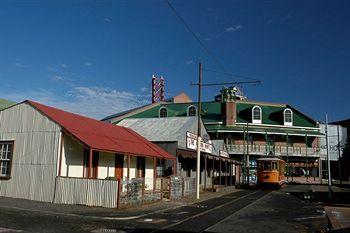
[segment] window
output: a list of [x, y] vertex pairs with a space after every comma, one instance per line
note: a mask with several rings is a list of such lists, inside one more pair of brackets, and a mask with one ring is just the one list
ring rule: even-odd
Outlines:
[[196, 116], [196, 107], [192, 105], [188, 107], [187, 112], [187, 116]]
[[167, 117], [167, 109], [165, 107], [161, 107], [163, 108], [160, 108], [159, 113], [159, 117]]
[[252, 123], [254, 123], [261, 124], [262, 122], [262, 111], [260, 107], [258, 106], [254, 106], [252, 110]]
[[288, 126], [292, 126], [293, 124], [293, 114], [291, 110], [289, 109], [285, 109], [284, 112], [284, 125]]
[[278, 170], [277, 162], [272, 162], [272, 170]]
[[266, 171], [271, 171], [271, 162], [267, 161], [264, 162], [263, 170]]
[[0, 141], [0, 178], [10, 178], [11, 174], [12, 157], [13, 153], [13, 148], [14, 142], [12, 141]]

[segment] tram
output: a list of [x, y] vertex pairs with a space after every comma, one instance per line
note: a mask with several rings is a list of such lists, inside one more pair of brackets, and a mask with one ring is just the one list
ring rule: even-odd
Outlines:
[[279, 188], [284, 182], [285, 184], [285, 174], [286, 164], [284, 160], [283, 160], [278, 156], [270, 156], [266, 157], [257, 159], [258, 172], [257, 175], [257, 181], [258, 187], [267, 188]]

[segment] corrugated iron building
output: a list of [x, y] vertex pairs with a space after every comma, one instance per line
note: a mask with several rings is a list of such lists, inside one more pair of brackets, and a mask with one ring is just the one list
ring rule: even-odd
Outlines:
[[[130, 179], [139, 175], [149, 175], [150, 179], [155, 179], [155, 164], [157, 159], [166, 160], [174, 160], [173, 156], [161, 148], [153, 144], [130, 129], [102, 122], [30, 101], [26, 101], [0, 111], [0, 196], [20, 198], [49, 202], [54, 202], [57, 181], [56, 176], [81, 178], [102, 179], [111, 177], [122, 179], [126, 177]], [[139, 160], [143, 162], [143, 166], [136, 164]], [[131, 166], [130, 160], [135, 160], [135, 163]], [[60, 183], [67, 181], [61, 178]], [[151, 189], [154, 183], [150, 182]], [[123, 161], [128, 161], [127, 165]]]

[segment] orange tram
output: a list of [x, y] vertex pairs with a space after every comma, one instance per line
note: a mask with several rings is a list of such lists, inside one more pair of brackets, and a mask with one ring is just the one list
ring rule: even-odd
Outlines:
[[270, 157], [266, 157], [257, 159], [257, 165], [258, 169], [257, 178], [257, 183], [258, 187], [267, 188], [279, 188], [285, 181], [285, 174], [286, 164], [284, 160], [277, 156], [268, 156]]

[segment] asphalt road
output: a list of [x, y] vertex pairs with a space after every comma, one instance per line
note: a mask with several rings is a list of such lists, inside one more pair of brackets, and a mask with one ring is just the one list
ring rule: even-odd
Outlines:
[[280, 191], [275, 191], [271, 192], [258, 190], [244, 190], [208, 200], [195, 204], [184, 206], [178, 208], [155, 212], [139, 218], [128, 220], [117, 220], [100, 217], [94, 218], [80, 215], [60, 214], [49, 212], [24, 209], [9, 205], [0, 205], [0, 232], [93, 232], [97, 233], [120, 232], [316, 232], [328, 223], [321, 208], [311, 203], [306, 203], [292, 196]]

